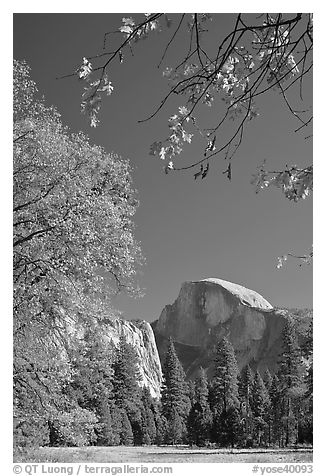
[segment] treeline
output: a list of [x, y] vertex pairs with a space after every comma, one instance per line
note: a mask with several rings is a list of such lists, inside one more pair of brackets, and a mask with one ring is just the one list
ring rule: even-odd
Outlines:
[[[122, 335], [117, 347], [111, 342], [104, 342], [98, 332], [89, 330], [81, 341], [68, 351], [68, 363], [69, 373], [59, 375], [54, 368], [55, 381], [50, 379], [51, 372], [48, 370], [38, 387], [27, 388], [28, 392], [22, 387], [16, 388], [16, 399], [14, 429], [16, 446], [36, 445], [63, 446], [106, 445], [142, 445], [162, 442], [160, 427], [161, 417], [158, 403], [151, 395], [147, 387], [140, 387], [139, 365], [137, 355], [133, 348]], [[30, 382], [32, 386], [39, 372], [39, 368], [31, 371]]]
[[[303, 443], [312, 443], [312, 326], [310, 326], [304, 348], [299, 348], [293, 320], [288, 319], [283, 331], [283, 350], [280, 356], [278, 373], [272, 376], [268, 369], [262, 375], [248, 365], [239, 372], [233, 347], [225, 337], [216, 347], [213, 355], [214, 367], [214, 376], [209, 382], [206, 373], [202, 368], [195, 382], [186, 382], [184, 372], [175, 350], [173, 342], [170, 338], [163, 369], [163, 380], [161, 400], [153, 398], [148, 388], [140, 386], [139, 364], [135, 350], [122, 335], [117, 348], [112, 344], [104, 343], [99, 334], [89, 331], [79, 345], [68, 352], [72, 372], [53, 388], [49, 388], [52, 412], [37, 411], [37, 407], [31, 408], [30, 417], [16, 426], [16, 444], [22, 445], [31, 444], [56, 446], [113, 445], [190, 444], [199, 446], [216, 445], [223, 447], [285, 446]], [[20, 397], [20, 404], [25, 401]]]
[[254, 373], [249, 364], [239, 372], [233, 347], [225, 337], [216, 347], [214, 353], [214, 374], [212, 379], [208, 382], [205, 371], [201, 370], [196, 382], [185, 383], [183, 370], [177, 357], [172, 341], [170, 341], [164, 368], [164, 386], [162, 396], [162, 414], [167, 422], [167, 430], [165, 434], [165, 442], [171, 444], [183, 442], [202, 446], [212, 443], [223, 447], [228, 446], [250, 447], [255, 446], [285, 446], [303, 443], [312, 443], [313, 431], [312, 413], [313, 409], [312, 396], [313, 389], [312, 372], [312, 324], [309, 328], [305, 344], [302, 349], [298, 345], [294, 319], [288, 318], [283, 331], [283, 348], [279, 360], [279, 371], [273, 377], [267, 368], [262, 376], [257, 369]]

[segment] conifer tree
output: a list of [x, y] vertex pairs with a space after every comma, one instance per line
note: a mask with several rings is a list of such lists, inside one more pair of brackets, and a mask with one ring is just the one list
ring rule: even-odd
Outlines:
[[112, 434], [113, 438], [112, 439], [112, 445], [120, 445], [121, 434], [122, 428], [122, 415], [121, 411], [117, 406], [113, 404], [110, 409], [112, 426], [113, 431]]
[[180, 441], [186, 437], [186, 421], [190, 408], [190, 401], [188, 395], [188, 387], [185, 378], [185, 374], [176, 353], [172, 339], [170, 338], [163, 368], [163, 376], [162, 395], [161, 399], [162, 403], [162, 414], [166, 419], [168, 426], [168, 440], [174, 442]]
[[157, 445], [162, 445], [166, 441], [167, 427], [167, 421], [165, 417], [164, 417], [162, 413], [160, 404], [154, 407], [154, 415], [156, 430], [156, 435], [154, 443]]
[[[231, 343], [224, 337], [214, 349], [214, 372], [211, 392], [213, 419], [212, 436], [213, 440], [223, 445], [227, 444], [232, 441], [233, 445], [235, 441], [232, 435], [240, 432], [240, 405], [238, 391], [238, 368], [233, 347]], [[227, 427], [234, 424], [234, 428]], [[237, 416], [235, 411], [237, 408]]]
[[198, 377], [195, 382], [194, 393], [194, 401], [191, 408], [188, 419], [188, 433], [189, 441], [196, 444], [198, 446], [202, 446], [209, 439], [212, 425], [212, 415], [208, 401], [208, 383], [205, 371], [201, 367]]
[[263, 378], [265, 385], [266, 388], [269, 393], [269, 391], [270, 389], [272, 384], [273, 378], [271, 374], [269, 369], [267, 367], [265, 371], [264, 370]]
[[132, 345], [127, 342], [126, 338], [123, 334], [119, 340], [119, 346], [116, 352], [116, 357], [113, 366], [113, 390], [115, 405], [126, 412], [131, 425], [135, 444], [141, 444], [142, 440], [142, 426], [141, 403], [140, 372], [139, 374], [138, 357]]
[[252, 408], [254, 419], [254, 434], [256, 443], [260, 446], [262, 443], [262, 439], [264, 439], [266, 444], [268, 433], [268, 416], [270, 405], [270, 400], [268, 392], [266, 388], [263, 380], [258, 370], [257, 370], [255, 374], [253, 387], [252, 394]]
[[283, 417], [285, 437], [285, 445], [287, 446], [292, 442], [298, 441], [298, 406], [304, 394], [303, 379], [304, 372], [301, 351], [297, 339], [294, 321], [289, 317], [285, 324], [282, 334], [283, 346], [282, 353], [280, 357], [278, 376], [280, 381], [280, 386], [282, 394]]
[[65, 387], [64, 392], [69, 399], [75, 400], [81, 408], [94, 412], [98, 420], [98, 423], [95, 428], [96, 438], [96, 444], [101, 445], [107, 445], [114, 444], [116, 439], [115, 430], [111, 419], [112, 393], [113, 386], [112, 384], [113, 372], [112, 368], [113, 350], [111, 346], [103, 343], [99, 334], [99, 329], [92, 329], [89, 327], [86, 331], [82, 342], [74, 350], [70, 350], [70, 357], [72, 364], [73, 374], [73, 378]]
[[119, 340], [119, 346], [116, 352], [116, 357], [113, 366], [114, 375], [113, 376], [113, 387], [115, 403], [119, 408], [123, 408], [128, 411], [134, 406], [140, 403], [140, 390], [139, 383], [140, 379], [137, 354], [131, 345], [127, 342], [126, 338], [123, 334]]
[[196, 402], [195, 389], [195, 382], [192, 380], [188, 382], [188, 396], [190, 401], [191, 407]]
[[274, 375], [272, 383], [269, 394], [271, 403], [270, 411], [271, 413], [270, 420], [271, 418], [272, 432], [272, 443], [277, 444], [280, 448], [283, 444], [282, 419], [282, 393], [280, 387], [280, 382], [278, 376]]
[[313, 443], [313, 321], [311, 321], [306, 336], [306, 341], [303, 347], [303, 355], [307, 362], [306, 374], [304, 379], [305, 385], [304, 404], [303, 406], [299, 430], [300, 434], [299, 436], [300, 442], [304, 442]]
[[100, 413], [98, 428], [96, 432], [97, 436], [96, 444], [99, 446], [113, 446], [119, 444], [120, 436], [121, 416], [117, 408], [112, 403], [109, 405], [103, 405], [103, 409]]
[[216, 440], [221, 447], [230, 446], [233, 448], [236, 444], [242, 440], [242, 430], [241, 419], [239, 409], [231, 405], [225, 410], [223, 409], [216, 422], [216, 433], [217, 437]]
[[166, 434], [166, 443], [169, 444], [175, 445], [175, 444], [183, 442], [185, 438], [185, 426], [184, 419], [180, 415], [177, 410], [177, 409], [173, 408], [169, 418], [167, 421]]
[[223, 410], [226, 411], [229, 406], [239, 406], [238, 383], [237, 384], [238, 374], [238, 368], [233, 347], [231, 343], [225, 338], [223, 338], [215, 349], [214, 368], [213, 385], [214, 411], [219, 413]]
[[267, 368], [264, 373], [264, 377], [263, 378], [267, 392], [268, 392], [269, 400], [270, 403], [268, 409], [266, 417], [266, 419], [268, 426], [268, 443], [271, 444], [272, 442], [272, 424], [273, 420], [272, 413], [271, 390], [271, 389], [273, 382], [273, 377], [270, 372], [268, 368]]
[[134, 439], [133, 434], [132, 427], [126, 411], [124, 409], [120, 409], [121, 415], [121, 421], [120, 440], [120, 444], [123, 445], [127, 445], [125, 446], [131, 445], [134, 443]]
[[153, 409], [154, 409], [154, 400], [151, 395], [149, 389], [145, 386], [142, 390], [142, 398], [141, 396], [142, 404], [141, 410], [142, 422], [141, 428], [142, 430], [142, 434], [141, 443], [146, 445], [150, 444], [154, 444], [156, 437], [156, 427], [154, 413]]
[[252, 369], [248, 363], [241, 371], [239, 378], [239, 397], [241, 404], [240, 412], [242, 425], [243, 443], [246, 447], [252, 446], [252, 431], [253, 427], [252, 406], [252, 396], [254, 381], [254, 375]]
[[312, 360], [308, 368], [306, 378], [307, 389], [306, 392], [306, 397], [308, 401], [308, 405], [309, 411], [312, 415], [313, 399], [313, 363]]
[[311, 360], [310, 364], [309, 364], [305, 378], [306, 387], [305, 398], [304, 413], [301, 420], [300, 425], [300, 442], [304, 442], [313, 443], [313, 361]]
[[245, 402], [247, 407], [251, 407], [252, 405], [252, 394], [254, 382], [254, 375], [252, 370], [249, 364], [244, 367], [240, 373], [238, 386], [239, 388], [239, 396], [241, 400]]

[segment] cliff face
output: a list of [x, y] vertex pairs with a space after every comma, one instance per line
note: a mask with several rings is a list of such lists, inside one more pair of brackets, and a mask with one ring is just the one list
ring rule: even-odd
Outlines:
[[160, 395], [160, 390], [162, 375], [160, 360], [152, 328], [148, 322], [139, 320], [135, 321], [129, 321], [117, 318], [112, 320], [103, 330], [103, 338], [111, 341], [117, 346], [121, 335], [126, 336], [126, 341], [133, 346], [137, 353], [139, 360], [139, 367], [141, 378], [141, 385], [145, 385], [150, 389], [152, 396], [158, 398]]
[[[129, 321], [118, 317], [112, 317], [100, 324], [100, 331], [103, 339], [108, 345], [112, 342], [115, 347], [118, 347], [120, 337], [124, 335], [128, 343], [132, 345], [137, 353], [139, 365], [139, 371], [141, 379], [140, 385], [148, 387], [153, 397], [160, 398], [160, 390], [162, 379], [162, 373], [160, 359], [157, 348], [153, 331], [151, 326], [148, 322], [140, 320]], [[69, 336], [70, 346], [73, 347], [76, 340], [81, 340], [84, 338], [86, 329], [82, 323], [77, 324], [76, 321], [66, 319], [67, 327], [66, 331]], [[98, 324], [94, 321], [92, 325], [97, 326]]]
[[163, 310], [159, 319], [152, 324], [161, 359], [164, 359], [168, 337], [171, 336], [175, 342], [176, 349], [188, 378], [194, 378], [200, 367], [207, 368], [209, 377], [211, 373], [211, 363], [213, 347], [224, 337], [228, 338], [234, 347], [238, 363], [240, 369], [249, 363], [253, 367], [263, 371], [268, 367], [272, 372], [276, 370], [279, 353], [282, 349], [282, 341], [281, 334], [285, 322], [286, 311], [276, 310], [259, 294], [242, 286], [214, 278], [198, 281], [187, 282], [182, 285], [178, 298], [172, 305], [167, 305]]

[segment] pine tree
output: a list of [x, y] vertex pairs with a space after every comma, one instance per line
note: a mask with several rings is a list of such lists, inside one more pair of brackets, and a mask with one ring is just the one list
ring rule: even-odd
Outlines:
[[304, 442], [313, 443], [313, 323], [311, 320], [306, 336], [306, 341], [303, 347], [303, 355], [307, 362], [306, 366], [307, 365], [305, 377], [304, 376], [305, 390], [304, 399], [301, 411], [301, 416], [299, 424], [299, 434], [298, 436], [299, 442]]
[[193, 406], [196, 401], [195, 388], [195, 382], [192, 380], [188, 382], [188, 395], [190, 402], [191, 406]]
[[154, 410], [154, 415], [156, 430], [156, 435], [154, 443], [157, 445], [161, 445], [165, 443], [166, 439], [167, 429], [167, 422], [166, 418], [162, 415], [162, 413], [160, 405], [157, 405]]
[[304, 395], [303, 378], [304, 372], [303, 368], [301, 351], [297, 339], [294, 322], [292, 319], [288, 318], [285, 324], [282, 334], [283, 344], [283, 348], [279, 364], [279, 369], [278, 373], [282, 395], [283, 418], [285, 437], [285, 444], [287, 447], [290, 443], [298, 441], [298, 428], [299, 424], [298, 419], [300, 401]]
[[133, 405], [128, 408], [127, 413], [129, 420], [131, 424], [134, 440], [134, 444], [137, 445], [142, 445], [143, 443], [143, 433], [144, 433], [142, 413], [143, 407], [141, 401], [137, 401], [137, 403]]
[[265, 385], [266, 388], [269, 393], [269, 391], [270, 389], [272, 384], [273, 378], [271, 374], [269, 369], [267, 367], [266, 370], [264, 372], [263, 378]]
[[100, 413], [101, 418], [96, 430], [97, 437], [96, 444], [99, 446], [109, 446], [114, 445], [116, 437], [114, 428], [113, 427], [111, 412], [109, 405], [103, 403]]
[[208, 401], [208, 383], [205, 371], [200, 369], [199, 375], [195, 382], [194, 393], [194, 400], [188, 418], [188, 433], [189, 441], [199, 446], [203, 446], [210, 436], [212, 421], [212, 415]]
[[270, 400], [268, 392], [266, 388], [263, 380], [258, 370], [257, 370], [255, 374], [253, 387], [252, 394], [252, 410], [254, 418], [254, 430], [255, 440], [259, 447], [262, 443], [262, 439], [264, 439], [266, 444], [268, 437], [268, 417], [270, 406]]
[[177, 410], [178, 409], [173, 409], [167, 422], [166, 435], [166, 443], [174, 445], [178, 443], [182, 443], [185, 437], [185, 426], [184, 419], [180, 415]]
[[120, 445], [121, 434], [122, 428], [122, 415], [121, 410], [117, 406], [113, 404], [110, 409], [113, 434], [112, 443], [112, 445]]
[[272, 429], [272, 437], [271, 439], [272, 443], [280, 445], [279, 447], [283, 446], [283, 442], [282, 435], [283, 437], [282, 424], [282, 410], [283, 412], [282, 403], [282, 393], [280, 387], [280, 382], [278, 376], [274, 375], [272, 383], [269, 394], [271, 403], [270, 412], [270, 417]]
[[64, 391], [69, 399], [75, 401], [82, 408], [94, 412], [98, 420], [95, 430], [97, 439], [96, 444], [101, 445], [112, 445], [116, 438], [114, 429], [113, 428], [110, 408], [112, 404], [112, 391], [113, 387], [112, 383], [113, 373], [112, 366], [113, 350], [111, 346], [103, 343], [99, 333], [99, 329], [94, 329], [88, 328], [85, 333], [83, 341], [74, 350], [70, 350], [70, 358], [72, 363], [73, 373], [73, 378], [65, 388]]
[[313, 354], [313, 321], [311, 321], [307, 332], [306, 335], [306, 341], [303, 347], [303, 354], [307, 359], [311, 359]]
[[272, 442], [272, 424], [273, 420], [272, 415], [271, 391], [271, 389], [273, 382], [273, 377], [270, 372], [268, 368], [267, 368], [264, 373], [264, 377], [263, 378], [265, 385], [266, 389], [268, 393], [270, 404], [267, 412], [266, 419], [268, 426], [268, 443], [271, 444]]
[[223, 409], [220, 415], [217, 416], [216, 427], [217, 441], [219, 445], [224, 447], [229, 446], [233, 448], [236, 444], [242, 440], [242, 430], [241, 419], [239, 409], [233, 406], [229, 406], [226, 410]]
[[215, 351], [213, 385], [214, 412], [220, 413], [222, 410], [226, 411], [229, 406], [239, 407], [238, 385], [237, 381], [238, 377], [238, 368], [233, 347], [231, 343], [225, 338], [223, 338], [215, 349]]
[[[188, 387], [185, 381], [185, 374], [176, 353], [172, 339], [170, 338], [163, 368], [163, 376], [162, 395], [161, 399], [162, 405], [162, 414], [166, 419], [168, 426], [168, 440], [175, 442], [184, 439], [186, 435], [186, 421], [190, 408], [190, 401], [188, 395]], [[175, 429], [175, 434], [172, 433]]]
[[123, 334], [119, 340], [119, 345], [113, 365], [113, 392], [115, 405], [127, 413], [129, 423], [131, 424], [134, 444], [142, 444], [142, 427], [141, 400], [140, 375], [138, 361], [138, 357], [132, 345], [127, 342], [126, 338]]
[[142, 439], [141, 443], [147, 445], [154, 444], [156, 437], [156, 427], [154, 413], [154, 405], [155, 405], [153, 397], [152, 397], [148, 388], [144, 387], [142, 391], [142, 406], [141, 408], [142, 424], [141, 428], [142, 432]]
[[120, 408], [124, 409], [128, 412], [133, 407], [139, 405], [140, 399], [140, 390], [139, 383], [140, 379], [137, 354], [131, 345], [127, 342], [126, 338], [123, 334], [119, 340], [119, 346], [116, 352], [116, 357], [113, 366], [113, 388], [115, 404]]
[[[238, 424], [233, 409], [240, 409], [240, 405], [238, 391], [238, 368], [232, 344], [224, 337], [214, 349], [214, 373], [212, 383], [211, 397], [213, 417], [212, 436], [213, 440], [223, 445], [230, 441], [234, 441], [233, 437], [225, 436], [225, 425], [232, 424], [233, 420], [236, 428], [229, 428], [227, 434], [233, 435], [233, 432], [239, 431]], [[238, 411], [240, 421], [240, 414]]]
[[254, 381], [254, 375], [252, 370], [249, 364], [248, 365], [244, 367], [240, 373], [239, 380], [238, 389], [239, 387], [239, 396], [241, 401], [245, 403], [247, 407], [251, 407], [252, 403], [252, 393]]
[[120, 440], [120, 444], [128, 446], [133, 444], [134, 442], [132, 427], [126, 411], [124, 409], [120, 409], [121, 415], [121, 421]]
[[252, 446], [252, 431], [253, 427], [252, 404], [252, 396], [254, 381], [254, 375], [252, 370], [249, 364], [242, 369], [239, 378], [239, 397], [241, 405], [241, 409], [240, 409], [242, 425], [243, 443], [244, 446], [248, 447]]
[[313, 362], [311, 359], [305, 378], [306, 389], [305, 393], [304, 406], [304, 412], [301, 419], [299, 429], [299, 442], [304, 442], [312, 444], [313, 440]]

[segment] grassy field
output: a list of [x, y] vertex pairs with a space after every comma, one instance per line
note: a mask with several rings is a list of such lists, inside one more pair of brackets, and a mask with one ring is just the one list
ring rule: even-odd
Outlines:
[[51, 448], [47, 447], [30, 450], [20, 454], [16, 453], [14, 456], [14, 462], [47, 462], [70, 463], [83, 462], [102, 463], [200, 463], [296, 463], [305, 463], [312, 462], [313, 455], [312, 448], [267, 450], [265, 449], [217, 449], [195, 448], [176, 446], [162, 446], [134, 447], [116, 446], [114, 447]]

